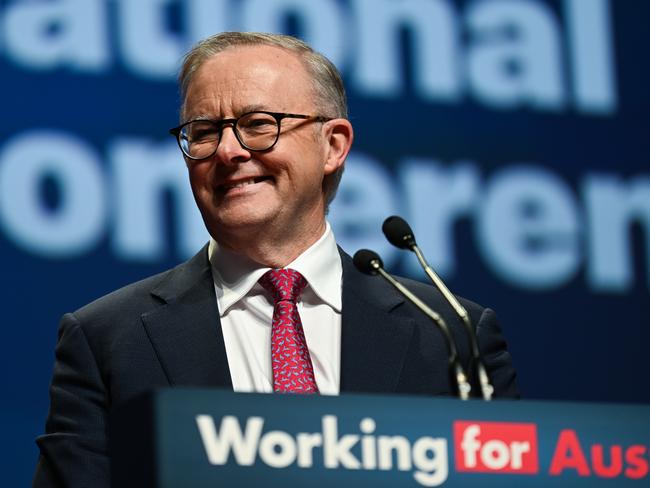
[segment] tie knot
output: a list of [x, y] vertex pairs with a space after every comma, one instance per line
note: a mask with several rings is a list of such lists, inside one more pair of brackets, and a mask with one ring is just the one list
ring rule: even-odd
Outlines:
[[275, 303], [285, 300], [290, 301], [295, 303], [307, 284], [306, 279], [297, 271], [293, 269], [274, 269], [267, 272], [259, 279], [259, 283], [268, 291], [273, 294]]

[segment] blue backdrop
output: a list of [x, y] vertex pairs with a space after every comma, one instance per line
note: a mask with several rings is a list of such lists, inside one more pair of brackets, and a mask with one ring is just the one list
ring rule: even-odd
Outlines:
[[167, 268], [192, 255], [208, 239], [191, 196], [182, 157], [166, 129], [177, 124], [179, 103], [175, 77], [183, 53], [196, 40], [221, 30], [257, 30], [296, 33], [332, 59], [342, 71], [348, 90], [356, 139], [343, 182], [329, 217], [339, 242], [350, 254], [364, 246], [378, 251], [393, 271], [422, 279], [414, 258], [386, 244], [379, 227], [386, 216], [399, 213], [410, 221], [426, 255], [456, 293], [497, 309], [518, 370], [521, 390], [527, 398], [650, 403], [650, 385], [644, 354], [650, 335], [642, 304], [647, 303], [650, 284], [650, 185], [648, 127], [650, 74], [646, 54], [648, 4], [605, 0], [493, 0], [471, 1], [429, 0], [55, 0], [0, 1], [0, 78], [2, 97], [0, 127], [0, 255], [2, 270], [2, 431], [5, 437], [0, 457], [7, 486], [25, 485], [30, 480], [37, 453], [33, 440], [44, 428], [58, 317], [119, 286]]

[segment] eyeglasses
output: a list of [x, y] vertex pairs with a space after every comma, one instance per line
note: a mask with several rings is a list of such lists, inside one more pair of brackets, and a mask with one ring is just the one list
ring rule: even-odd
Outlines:
[[333, 119], [320, 116], [316, 116], [262, 111], [255, 111], [246, 113], [236, 118], [216, 120], [192, 120], [170, 130], [170, 134], [174, 135], [183, 154], [188, 158], [194, 160], [200, 160], [208, 158], [215, 154], [219, 144], [223, 130], [226, 125], [232, 125], [236, 137], [241, 146], [250, 151], [266, 151], [270, 149], [277, 143], [281, 130], [281, 121], [286, 118], [292, 118], [308, 120], [319, 122], [325, 122]]

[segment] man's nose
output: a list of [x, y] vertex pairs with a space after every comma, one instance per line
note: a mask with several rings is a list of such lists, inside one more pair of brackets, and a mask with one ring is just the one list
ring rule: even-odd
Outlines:
[[236, 164], [250, 159], [250, 152], [241, 145], [235, 133], [235, 128], [233, 124], [227, 124], [222, 127], [219, 143], [214, 156], [223, 164]]

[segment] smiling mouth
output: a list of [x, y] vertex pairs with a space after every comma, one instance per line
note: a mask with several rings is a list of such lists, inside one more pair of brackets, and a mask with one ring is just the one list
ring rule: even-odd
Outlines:
[[233, 189], [243, 188], [249, 185], [254, 184], [273, 179], [269, 176], [258, 176], [260, 177], [255, 177], [231, 183], [223, 184], [218, 186], [218, 190], [222, 192], [226, 192]]

